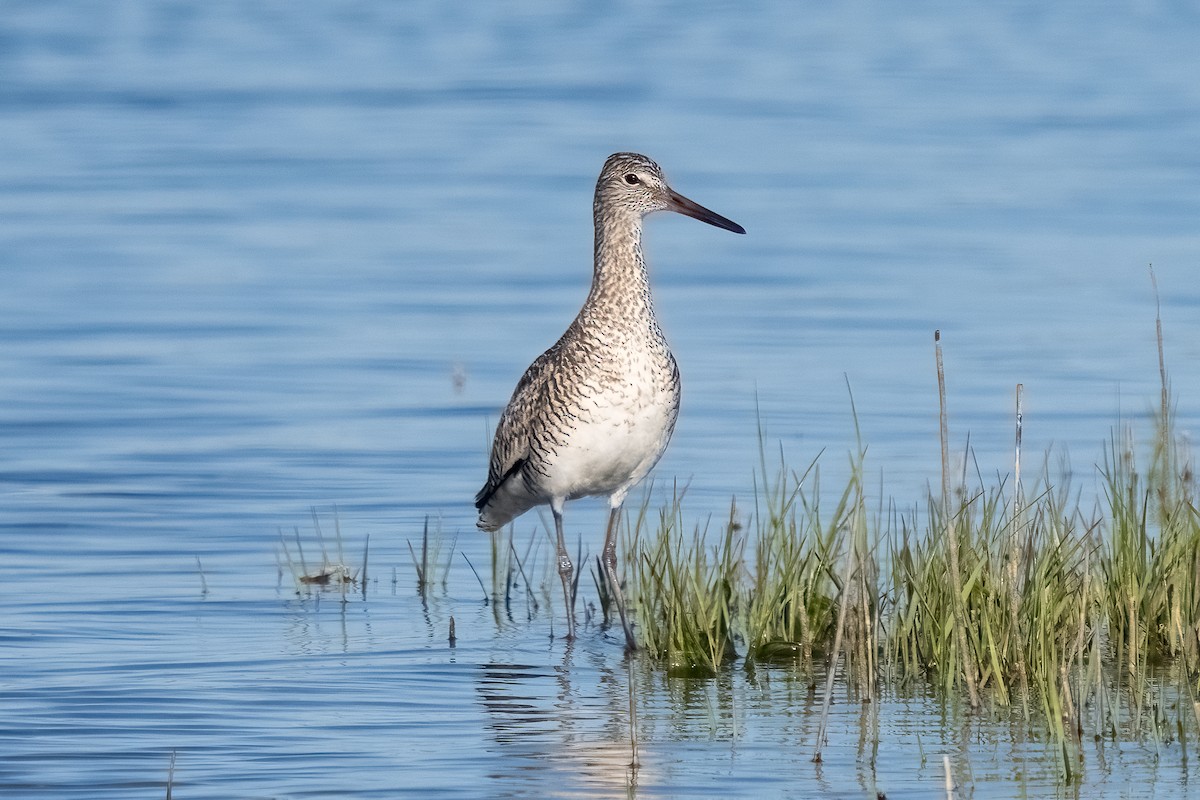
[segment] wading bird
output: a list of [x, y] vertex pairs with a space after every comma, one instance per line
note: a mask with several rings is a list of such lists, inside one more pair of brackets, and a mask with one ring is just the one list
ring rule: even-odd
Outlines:
[[608, 157], [597, 182], [593, 207], [595, 233], [594, 274], [590, 292], [577, 316], [557, 342], [530, 365], [519, 382], [496, 428], [486, 483], [475, 498], [481, 530], [493, 532], [536, 505], [550, 505], [557, 535], [557, 565], [567, 604], [568, 638], [574, 638], [573, 571], [562, 528], [565, 501], [588, 496], [607, 496], [610, 511], [601, 561], [619, 611], [628, 649], [636, 647], [616, 569], [616, 536], [620, 509], [628, 491], [646, 475], [661, 457], [672, 434], [680, 404], [680, 379], [676, 362], [656, 320], [641, 242], [643, 217], [656, 211], [674, 211], [741, 235], [742, 227], [671, 190], [656, 162], [638, 153], [618, 153]]

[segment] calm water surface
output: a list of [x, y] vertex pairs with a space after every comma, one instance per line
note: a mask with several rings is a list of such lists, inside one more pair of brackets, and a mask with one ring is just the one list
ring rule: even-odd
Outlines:
[[[588, 290], [592, 182], [609, 152], [634, 148], [657, 158], [680, 191], [747, 226], [738, 238], [681, 217], [653, 218], [646, 234], [659, 314], [683, 370], [685, 401], [673, 444], [655, 473], [652, 503], [687, 483], [687, 513], [700, 520], [751, 494], [759, 424], [798, 466], [825, 450], [821, 469], [836, 483], [854, 436], [848, 385], [883, 493], [913, 505], [939, 469], [932, 331], [943, 331], [955, 450], [970, 440], [984, 475], [1009, 472], [1014, 384], [1025, 384], [1026, 452], [1069, 454], [1075, 485], [1088, 492], [1112, 425], [1143, 422], [1158, 396], [1151, 262], [1160, 287], [1168, 359], [1183, 431], [1196, 426], [1200, 376], [1200, 81], [1200, 14], [1184, 4], [999, 3], [991, 7], [746, 3], [704, 11], [685, 4], [593, 6], [334, 3], [317, 12], [274, 3], [9, 3], [0, 20], [0, 796], [19, 798], [163, 797], [171, 752], [177, 753], [174, 797], [584, 797], [937, 796], [947, 753], [960, 783], [978, 797], [1068, 797], [1185, 796], [1194, 782], [1179, 744], [1086, 745], [1081, 784], [1064, 787], [1054, 754], [1021, 724], [965, 719], [922, 696], [884, 698], [874, 723], [856, 702], [836, 703], [823, 765], [810, 762], [817, 722], [808, 678], [778, 671], [686, 682], [622, 660], [619, 641], [591, 627], [572, 649], [550, 636], [556, 604], [496, 614], [460, 554], [487, 572], [488, 540], [474, 531], [470, 500], [484, 476], [489, 429], [525, 365], [560, 334]], [[279, 534], [297, 529], [315, 559], [314, 505], [331, 548], [335, 513], [354, 564], [369, 536], [371, 580], [365, 596], [301, 595], [279, 567]], [[424, 605], [415, 594], [407, 547], [428, 515], [454, 555], [446, 581]], [[602, 510], [587, 500], [570, 509], [568, 526], [597, 548]], [[639, 706], [640, 769], [629, 770], [629, 683]], [[517, 539], [528, 542], [539, 522], [535, 514], [518, 522]], [[874, 763], [862, 726], [879, 726]]]

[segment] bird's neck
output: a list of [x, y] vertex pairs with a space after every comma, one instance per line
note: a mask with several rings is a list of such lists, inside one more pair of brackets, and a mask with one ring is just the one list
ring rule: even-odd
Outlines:
[[621, 316], [630, 319], [653, 314], [648, 275], [641, 245], [642, 224], [641, 215], [627, 213], [622, 215], [608, 213], [597, 207], [595, 215], [594, 275], [588, 304], [620, 305]]

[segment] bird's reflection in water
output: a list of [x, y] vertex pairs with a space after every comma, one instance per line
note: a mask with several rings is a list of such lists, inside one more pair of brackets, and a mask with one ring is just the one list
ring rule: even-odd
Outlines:
[[561, 663], [541, 666], [496, 663], [480, 665], [475, 689], [487, 716], [486, 727], [496, 746], [496, 768], [490, 776], [496, 781], [490, 796], [559, 796], [593, 797], [636, 796], [638, 775], [630, 734], [628, 669], [617, 660], [598, 656], [587, 664], [573, 664], [573, 648], [569, 646]]

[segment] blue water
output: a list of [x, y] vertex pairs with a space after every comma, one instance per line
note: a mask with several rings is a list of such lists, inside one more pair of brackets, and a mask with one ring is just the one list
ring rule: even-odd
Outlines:
[[[164, 797], [170, 753], [176, 752], [175, 797], [610, 796], [930, 796], [942, 790], [941, 753], [978, 796], [1121, 796], [1134, 780], [1164, 797], [1185, 795], [1189, 776], [1178, 744], [1089, 751], [1083, 784], [1064, 789], [1053, 755], [1000, 726], [971, 733], [924, 698], [888, 698], [881, 707], [882, 744], [875, 769], [863, 765], [858, 705], [836, 706], [824, 765], [809, 761], [816, 724], [800, 677], [678, 685], [645, 668], [625, 669], [618, 640], [592, 629], [570, 650], [550, 635], [557, 601], [497, 616], [459, 553], [487, 573], [488, 540], [474, 531], [470, 500], [485, 474], [489, 430], [525, 365], [560, 334], [583, 300], [591, 273], [590, 195], [602, 159], [615, 150], [641, 150], [658, 160], [678, 190], [748, 228], [740, 238], [681, 217], [652, 218], [646, 236], [659, 316], [682, 368], [685, 402], [673, 442], [648, 491], [655, 504], [686, 483], [688, 515], [699, 520], [751, 495], [761, 425], [767, 448], [801, 467], [823, 450], [822, 468], [834, 484], [854, 443], [853, 399], [877, 490], [909, 506], [940, 476], [933, 330], [942, 331], [954, 452], [971, 443], [982, 474], [1011, 472], [1014, 386], [1023, 383], [1026, 459], [1069, 454], [1074, 485], [1089, 491], [1112, 426], [1143, 423], [1159, 397], [1152, 263], [1181, 432], [1196, 429], [1200, 396], [1200, 149], [1200, 13], [1185, 4], [792, 4], [775, 1], [714, 6], [407, 3], [8, 3], [0, 17], [0, 796], [37, 798]], [[331, 549], [336, 520], [353, 563], [370, 538], [368, 593], [297, 596], [279, 541], [297, 529], [315, 559], [314, 506]], [[453, 555], [445, 586], [421, 604], [407, 551], [428, 516]], [[586, 500], [570, 508], [568, 526], [595, 546], [603, 509]], [[628, 681], [639, 697], [641, 769], [629, 770]], [[542, 524], [533, 514], [516, 525], [520, 543]]]

